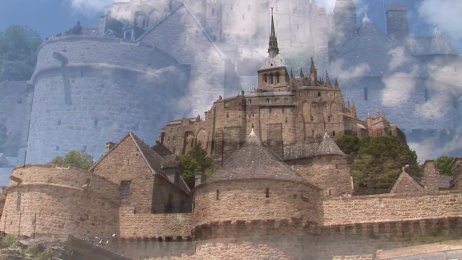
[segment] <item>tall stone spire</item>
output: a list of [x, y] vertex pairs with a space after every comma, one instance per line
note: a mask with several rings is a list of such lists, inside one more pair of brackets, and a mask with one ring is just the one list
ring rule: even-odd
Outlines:
[[268, 52], [270, 57], [273, 58], [279, 54], [279, 51], [277, 39], [275, 31], [274, 21], [273, 12], [273, 7], [271, 10], [272, 14], [271, 15], [271, 32], [269, 40], [269, 47]]
[[316, 85], [317, 77], [317, 71], [313, 58], [311, 58], [310, 76], [310, 81], [312, 85]]

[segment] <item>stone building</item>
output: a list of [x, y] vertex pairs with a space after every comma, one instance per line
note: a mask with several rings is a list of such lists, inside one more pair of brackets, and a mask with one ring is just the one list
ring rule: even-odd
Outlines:
[[[324, 79], [318, 77], [316, 66], [312, 58], [310, 69], [306, 76], [302, 68], [299, 77], [295, 77], [292, 72], [288, 72], [283, 59], [280, 55], [274, 20], [272, 20], [268, 51], [269, 55], [258, 72], [258, 87], [249, 93], [241, 92], [238, 96], [224, 99], [220, 97], [205, 114], [204, 121], [199, 117], [191, 119], [187, 118], [171, 121], [160, 131], [159, 142], [178, 155], [187, 153], [195, 143], [199, 143], [215, 160], [218, 165], [222, 165], [243, 143], [247, 135], [253, 129], [272, 150], [296, 169], [298, 173], [313, 183], [325, 189], [329, 194], [352, 193], [351, 180], [345, 154], [338, 149], [330, 137], [336, 138], [348, 134], [361, 137], [370, 136], [395, 136], [405, 142], [405, 138], [399, 129], [379, 113], [364, 120], [358, 118], [355, 105], [345, 102], [337, 81], [332, 83], [327, 72]], [[318, 174], [307, 169], [317, 169]], [[330, 189], [326, 189], [329, 182]]]

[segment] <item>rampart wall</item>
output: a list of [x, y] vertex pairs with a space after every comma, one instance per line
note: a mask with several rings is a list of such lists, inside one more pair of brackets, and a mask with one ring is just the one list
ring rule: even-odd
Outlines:
[[84, 150], [97, 159], [104, 150], [103, 144], [109, 141], [116, 141], [127, 132], [134, 131], [142, 140], [154, 140], [158, 129], [169, 119], [180, 113], [179, 98], [184, 95], [189, 76], [189, 69], [161, 50], [142, 44], [127, 43], [98, 37], [71, 36], [49, 41], [41, 46], [36, 70], [32, 80], [35, 88], [32, 109], [27, 157], [27, 163], [46, 163], [56, 156], [61, 155], [71, 150]]
[[381, 195], [363, 196], [344, 198], [327, 198], [322, 201], [322, 217], [324, 226], [357, 224], [362, 223], [394, 222], [424, 219], [434, 219], [455, 218], [462, 217], [462, 193], [438, 193], [440, 194], [412, 195]]
[[59, 168], [51, 166], [27, 166], [23, 168], [16, 168], [13, 173], [13, 182], [8, 188], [8, 193], [4, 210], [0, 223], [0, 231], [10, 234], [33, 237], [44, 235], [49, 236], [65, 236], [71, 234], [82, 239], [87, 239], [93, 236], [110, 236], [118, 233], [118, 190], [116, 186], [98, 177], [87, 172], [71, 168]]
[[195, 192], [195, 198], [193, 210], [195, 222], [195, 226], [206, 224], [228, 221], [239, 221], [250, 222], [254, 220], [290, 220], [295, 219], [301, 222], [309, 222], [315, 224], [319, 223], [319, 189], [313, 186], [286, 181], [262, 180], [247, 180], [204, 184], [198, 187]]
[[153, 239], [172, 241], [173, 239], [186, 240], [191, 236], [191, 213], [163, 214], [153, 214], [145, 213], [135, 214], [133, 207], [122, 207], [119, 211], [120, 233], [120, 238], [138, 238]]

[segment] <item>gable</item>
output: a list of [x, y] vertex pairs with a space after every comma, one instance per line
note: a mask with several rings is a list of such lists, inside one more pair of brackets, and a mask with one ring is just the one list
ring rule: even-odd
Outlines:
[[395, 194], [407, 194], [420, 193], [424, 191], [423, 187], [422, 187], [408, 174], [403, 170], [403, 171], [396, 182], [392, 189], [390, 193]]

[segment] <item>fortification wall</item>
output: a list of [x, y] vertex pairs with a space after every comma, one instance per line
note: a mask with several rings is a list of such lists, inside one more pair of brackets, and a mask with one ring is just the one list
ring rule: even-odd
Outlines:
[[303, 177], [310, 183], [319, 187], [323, 190], [322, 194], [325, 196], [339, 196], [343, 194], [352, 194], [353, 188], [352, 178], [350, 174], [350, 170], [345, 157], [336, 155], [328, 155], [324, 156], [318, 156], [310, 158], [290, 161], [288, 163], [293, 166], [295, 171]]
[[196, 189], [193, 211], [195, 221], [194, 226], [215, 222], [232, 221], [245, 221], [250, 222], [253, 220], [286, 220], [297, 219], [301, 222], [319, 223], [319, 192], [317, 188], [299, 183], [269, 180], [260, 180], [256, 181], [246, 180], [241, 181], [223, 182], [208, 184], [203, 184]]
[[[164, 52], [154, 48], [150, 48], [143, 44], [135, 45], [93, 37], [72, 37], [48, 42], [41, 47], [36, 71], [33, 80], [35, 87], [34, 102], [33, 100], [27, 159], [27, 163], [41, 163], [50, 161], [54, 157], [63, 154], [70, 150], [83, 150], [97, 158], [101, 155], [104, 149], [103, 143], [117, 140], [127, 132], [134, 131], [142, 140], [155, 140], [156, 133], [167, 120], [180, 113], [179, 98], [183, 96], [188, 79], [188, 69], [178, 63]], [[67, 61], [62, 64], [53, 53], [57, 53]]]
[[384, 195], [362, 196], [346, 198], [329, 198], [322, 201], [323, 226], [356, 224], [363, 223], [396, 222], [424, 219], [433, 219], [456, 218], [462, 216], [462, 193], [442, 193], [433, 195]]
[[[9, 234], [34, 237], [43, 235], [48, 236], [65, 236], [70, 234], [81, 239], [88, 239], [97, 236], [104, 236], [108, 237], [114, 234], [118, 234], [118, 216], [117, 212], [118, 204], [117, 190], [115, 186], [88, 173], [73, 169], [67, 169], [43, 166], [31, 166], [15, 169], [13, 175], [14, 183], [9, 187], [4, 211], [0, 221], [0, 230]], [[85, 187], [89, 178], [90, 186]]]
[[176, 239], [179, 237], [186, 239], [191, 236], [191, 213], [165, 214], [152, 214], [146, 213], [136, 214], [133, 207], [122, 207], [119, 211], [120, 233], [120, 238], [151, 238], [163, 240], [169, 240]]

